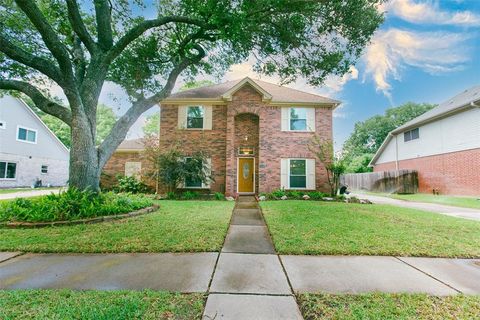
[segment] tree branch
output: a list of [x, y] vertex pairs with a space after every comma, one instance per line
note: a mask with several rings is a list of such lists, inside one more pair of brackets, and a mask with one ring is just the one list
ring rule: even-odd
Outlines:
[[146, 31], [152, 28], [158, 27], [172, 22], [176, 22], [195, 25], [200, 27], [206, 30], [207, 24], [200, 20], [186, 17], [176, 16], [169, 16], [156, 19], [143, 21], [131, 29], [119, 39], [115, 45], [111, 48], [107, 54], [106, 58], [107, 62], [113, 61], [127, 46], [139, 37]]
[[27, 82], [12, 80], [8, 80], [0, 79], [0, 89], [9, 90], [13, 90], [21, 92], [25, 94], [30, 97], [37, 107], [41, 110], [49, 114], [58, 118], [64, 122], [69, 125], [71, 124], [71, 111], [67, 108], [50, 100], [43, 95], [40, 90], [35, 87]]
[[68, 15], [70, 23], [74, 31], [80, 39], [90, 53], [93, 55], [97, 49], [97, 45], [91, 37], [87, 29], [86, 28], [82, 18], [80, 14], [80, 11], [76, 0], [66, 0], [68, 11]]
[[13, 60], [17, 61], [27, 66], [37, 70], [53, 80], [59, 84], [60, 84], [62, 77], [59, 69], [50, 61], [46, 59], [34, 56], [28, 52], [17, 46], [8, 40], [4, 35], [0, 34], [0, 51]]
[[73, 84], [74, 80], [74, 77], [71, 63], [68, 51], [58, 37], [57, 34], [47, 21], [42, 13], [33, 0], [15, 0], [16, 3], [29, 19], [40, 33], [45, 44], [50, 51], [57, 60], [62, 71]]
[[185, 57], [173, 68], [168, 77], [165, 85], [160, 92], [146, 99], [139, 100], [121, 117], [117, 121], [109, 134], [98, 148], [99, 162], [101, 168], [103, 167], [118, 146], [124, 139], [129, 129], [140, 116], [143, 113], [162, 100], [169, 96], [173, 88], [180, 73], [192, 64], [197, 63], [207, 55], [205, 51], [199, 44], [194, 44], [194, 48], [199, 52], [192, 58]]
[[100, 47], [106, 51], [110, 49], [113, 45], [113, 40], [111, 20], [111, 7], [108, 0], [94, 0], [94, 2], [96, 17], [97, 28], [98, 40]]

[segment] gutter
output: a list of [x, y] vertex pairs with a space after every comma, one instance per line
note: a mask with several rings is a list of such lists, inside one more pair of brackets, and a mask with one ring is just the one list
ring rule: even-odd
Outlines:
[[473, 107], [475, 107], [480, 108], [480, 105], [475, 104], [477, 103], [472, 102], [469, 104]]

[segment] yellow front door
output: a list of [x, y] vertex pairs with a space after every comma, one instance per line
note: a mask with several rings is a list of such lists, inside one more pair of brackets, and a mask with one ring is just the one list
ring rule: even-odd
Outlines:
[[238, 182], [238, 193], [254, 193], [254, 174], [255, 170], [254, 165], [254, 158], [239, 158], [238, 163], [238, 178], [237, 176]]

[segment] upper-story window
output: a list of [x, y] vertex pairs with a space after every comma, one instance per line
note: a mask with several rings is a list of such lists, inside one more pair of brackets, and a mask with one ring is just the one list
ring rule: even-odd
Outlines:
[[187, 128], [192, 129], [203, 129], [204, 127], [204, 114], [205, 116], [204, 107], [202, 106], [188, 106], [187, 109]]
[[304, 108], [290, 108], [290, 118], [289, 129], [293, 131], [306, 131], [307, 129], [307, 110]]
[[43, 174], [47, 174], [48, 172], [48, 165], [41, 165], [41, 173]]
[[316, 108], [312, 107], [293, 107], [281, 107], [281, 131], [302, 132], [315, 132], [316, 124], [316, 114]]
[[412, 140], [419, 139], [419, 128], [417, 128], [404, 132], [404, 142], [407, 142]]
[[31, 143], [36, 143], [37, 141], [37, 131], [32, 129], [22, 127], [18, 127], [17, 132], [17, 140], [20, 141]]

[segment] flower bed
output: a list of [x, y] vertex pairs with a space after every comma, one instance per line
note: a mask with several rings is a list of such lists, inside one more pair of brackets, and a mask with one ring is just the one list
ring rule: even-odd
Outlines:
[[33, 223], [42, 222], [69, 221], [124, 214], [148, 207], [153, 206], [153, 200], [141, 195], [105, 193], [96, 193], [89, 191], [79, 191], [74, 189], [70, 189], [59, 194], [53, 194], [36, 198], [20, 198], [10, 201], [0, 203], [0, 220], [7, 223], [20, 222], [28, 222]]

